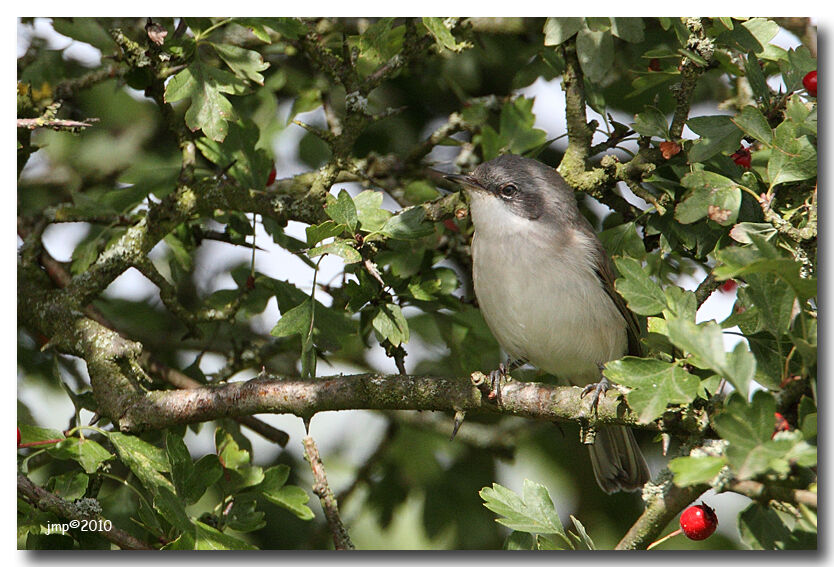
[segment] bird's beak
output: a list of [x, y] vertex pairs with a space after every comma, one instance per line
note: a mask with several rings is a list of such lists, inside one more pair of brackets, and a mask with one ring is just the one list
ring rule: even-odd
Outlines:
[[485, 190], [485, 189], [477, 179], [470, 175], [456, 174], [447, 174], [443, 176], [448, 180], [461, 186], [466, 189]]

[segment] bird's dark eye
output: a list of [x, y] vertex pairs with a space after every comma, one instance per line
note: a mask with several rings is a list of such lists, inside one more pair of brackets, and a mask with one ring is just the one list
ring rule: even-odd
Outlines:
[[508, 183], [502, 186], [501, 186], [499, 190], [502, 197], [510, 198], [516, 195], [519, 189], [513, 183]]

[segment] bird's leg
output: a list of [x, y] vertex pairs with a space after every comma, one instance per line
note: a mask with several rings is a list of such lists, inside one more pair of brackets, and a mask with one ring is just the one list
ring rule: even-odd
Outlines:
[[496, 401], [497, 405], [501, 405], [501, 385], [511, 380], [510, 372], [524, 365], [526, 361], [519, 359], [512, 359], [508, 358], [506, 363], [499, 364], [498, 369], [491, 371], [489, 375], [490, 385], [490, 390], [487, 396], [490, 401]]
[[597, 364], [600, 371], [600, 380], [596, 383], [588, 384], [582, 391], [580, 397], [583, 398], [588, 394], [592, 394], [591, 401], [591, 407], [594, 413], [596, 414], [600, 397], [606, 393], [611, 387], [611, 383], [602, 374], [603, 364]]

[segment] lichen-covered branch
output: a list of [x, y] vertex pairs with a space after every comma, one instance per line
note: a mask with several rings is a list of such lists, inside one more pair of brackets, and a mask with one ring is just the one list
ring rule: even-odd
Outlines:
[[734, 492], [748, 497], [751, 499], [765, 504], [772, 500], [790, 503], [796, 505], [802, 504], [815, 509], [818, 507], [817, 500], [817, 494], [812, 491], [761, 483], [753, 480], [735, 480], [730, 482], [726, 488], [726, 491]]
[[54, 514], [63, 519], [80, 522], [87, 521], [89, 526], [111, 526], [110, 529], [103, 529], [98, 532], [101, 536], [122, 549], [143, 550], [154, 549], [125, 531], [112, 527], [112, 522], [103, 522], [100, 504], [94, 499], [82, 499], [74, 502], [70, 502], [35, 484], [24, 475], [18, 472], [17, 479], [17, 492], [19, 497], [24, 499], [37, 508]]
[[[684, 57], [681, 62], [681, 82], [673, 86], [672, 90], [677, 103], [669, 130], [670, 139], [676, 141], [680, 139], [686, 122], [689, 115], [691, 98], [700, 77], [708, 68], [689, 57]], [[703, 24], [700, 18], [686, 18], [686, 25], [690, 32], [686, 47], [698, 55], [708, 64], [712, 61], [714, 54], [714, 42], [706, 36]]]
[[334, 494], [327, 481], [325, 470], [314, 439], [310, 436], [306, 436], [303, 441], [305, 456], [309, 463], [314, 479], [313, 492], [318, 496], [334, 541], [335, 550], [351, 550], [355, 548], [341, 519], [338, 508], [338, 503]]
[[130, 405], [118, 418], [118, 426], [125, 431], [140, 431], [165, 428], [174, 425], [264, 413], [289, 413], [307, 419], [322, 411], [357, 410], [402, 410], [486, 412], [513, 415], [546, 421], [595, 422], [601, 424], [623, 424], [654, 431], [670, 431], [682, 434], [698, 434], [701, 427], [696, 416], [669, 411], [660, 423], [639, 424], [637, 418], [617, 396], [609, 395], [600, 401], [597, 413], [591, 414], [587, 401], [581, 398], [581, 388], [563, 387], [531, 382], [512, 382], [502, 388], [501, 406], [485, 400], [470, 378], [460, 378], [404, 375], [357, 374], [358, 375], [320, 377], [310, 380], [283, 378], [257, 378], [247, 381], [175, 391], [151, 391], [133, 396]]
[[647, 488], [651, 488], [655, 490], [646, 503], [646, 507], [642, 514], [616, 546], [615, 550], [627, 550], [646, 549], [650, 544], [661, 536], [662, 531], [671, 520], [700, 495], [711, 487], [707, 485], [695, 485], [684, 487], [679, 487], [668, 480], [661, 485], [654, 485], [650, 487], [644, 487], [644, 496], [647, 492]]

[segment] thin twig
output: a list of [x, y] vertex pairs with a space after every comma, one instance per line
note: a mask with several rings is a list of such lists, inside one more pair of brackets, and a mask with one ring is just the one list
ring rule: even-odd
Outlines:
[[760, 482], [751, 480], [736, 480], [729, 483], [727, 490], [733, 492], [740, 494], [761, 502], [767, 502], [771, 500], [775, 500], [797, 504], [803, 504], [815, 509], [817, 508], [817, 494], [808, 490], [796, 489], [792, 488], [766, 485]]
[[32, 130], [39, 128], [49, 128], [55, 130], [72, 130], [88, 128], [94, 125], [98, 120], [97, 118], [91, 118], [86, 121], [80, 121], [61, 119], [27, 118], [17, 118], [17, 127]]
[[309, 462], [314, 479], [313, 491], [319, 498], [329, 527], [333, 537], [335, 550], [351, 550], [355, 549], [339, 514], [337, 499], [328, 484], [325, 471], [315, 442], [311, 436], [306, 436], [303, 440], [306, 458]]

